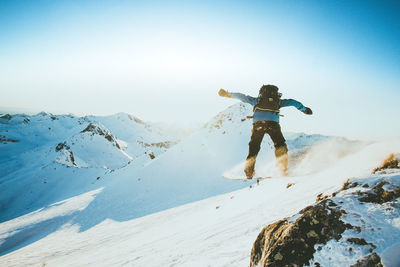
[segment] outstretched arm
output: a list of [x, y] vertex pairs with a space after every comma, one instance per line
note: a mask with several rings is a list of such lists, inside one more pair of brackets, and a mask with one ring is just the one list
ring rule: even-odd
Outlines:
[[241, 93], [232, 93], [225, 91], [227, 90], [221, 89], [220, 89], [218, 93], [220, 96], [225, 97], [238, 99], [242, 101], [243, 102], [248, 103], [254, 106], [257, 102], [257, 98], [252, 97], [247, 95], [245, 95]]
[[299, 110], [308, 115], [312, 115], [313, 114], [311, 109], [307, 107], [303, 106], [303, 104], [298, 101], [297, 101], [293, 99], [282, 99], [280, 105], [281, 107], [292, 106], [296, 107]]

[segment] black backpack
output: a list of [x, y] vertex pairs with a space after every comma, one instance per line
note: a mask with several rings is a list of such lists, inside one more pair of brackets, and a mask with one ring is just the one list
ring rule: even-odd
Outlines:
[[257, 103], [253, 108], [253, 112], [257, 110], [276, 112], [279, 113], [280, 105], [280, 101], [281, 95], [278, 91], [278, 87], [277, 87], [273, 85], [264, 85], [260, 88]]

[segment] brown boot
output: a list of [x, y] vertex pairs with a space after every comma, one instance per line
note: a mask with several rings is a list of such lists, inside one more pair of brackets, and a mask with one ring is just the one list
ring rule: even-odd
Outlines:
[[287, 176], [288, 174], [288, 150], [286, 146], [287, 145], [279, 147], [275, 150], [275, 154], [277, 161], [277, 165], [281, 172], [282, 177], [283, 176]]
[[253, 157], [246, 159], [246, 162], [244, 171], [246, 175], [247, 179], [252, 179], [254, 175], [255, 158], [256, 157]]

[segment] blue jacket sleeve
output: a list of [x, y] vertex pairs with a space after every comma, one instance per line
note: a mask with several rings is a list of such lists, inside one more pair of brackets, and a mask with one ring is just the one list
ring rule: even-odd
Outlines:
[[297, 101], [293, 99], [282, 99], [280, 103], [281, 108], [282, 107], [293, 106], [297, 108], [297, 109], [301, 111], [305, 111], [306, 109], [303, 105], [303, 104], [298, 101]]
[[233, 98], [238, 99], [245, 103], [251, 104], [253, 106], [257, 104], [257, 98], [242, 94], [243, 93], [231, 93], [232, 97]]

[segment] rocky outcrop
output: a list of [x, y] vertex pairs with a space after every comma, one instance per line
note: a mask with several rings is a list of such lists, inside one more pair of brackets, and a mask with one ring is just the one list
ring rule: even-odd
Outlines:
[[[400, 197], [400, 188], [399, 186], [395, 187], [391, 187], [387, 181], [383, 180], [375, 185], [369, 190], [367, 192], [363, 192], [357, 191], [357, 194], [360, 194], [359, 201], [364, 202], [376, 203], [381, 204], [391, 201]], [[389, 187], [384, 188], [385, 185], [389, 185]]]
[[371, 254], [366, 256], [358, 260], [356, 264], [350, 266], [353, 267], [382, 267], [384, 266], [381, 261], [381, 259], [378, 254], [374, 253]]
[[19, 140], [8, 138], [6, 136], [0, 135], [0, 143], [6, 144], [10, 142], [13, 143], [19, 142]]
[[6, 114], [1, 116], [0, 115], [0, 119], [9, 120], [11, 120], [12, 116], [10, 114]]
[[58, 143], [55, 149], [57, 153], [58, 152], [61, 152], [64, 156], [66, 163], [67, 166], [77, 166], [74, 155], [69, 145], [65, 142], [61, 143]]
[[145, 124], [145, 122], [136, 117], [129, 114], [128, 113], [128, 117], [129, 119], [134, 121], [135, 122], [139, 124]]
[[58, 143], [55, 149], [56, 151], [57, 152], [65, 148], [67, 149], [71, 149], [70, 148], [66, 143], [67, 142], [62, 142], [64, 143]]
[[308, 207], [299, 212], [300, 216], [294, 223], [287, 218], [274, 223], [265, 227], [261, 232], [254, 243], [251, 255], [251, 259], [250, 266], [299, 266], [307, 264], [313, 256], [315, 250], [314, 246], [317, 244], [323, 244], [332, 239], [340, 239], [343, 232], [347, 229], [353, 228], [352, 226], [343, 222], [340, 217], [346, 212], [340, 209], [335, 203], [330, 200], [325, 200], [315, 205]]
[[80, 132], [83, 133], [90, 133], [92, 136], [96, 134], [102, 136], [108, 141], [112, 143], [114, 145], [119, 149], [121, 149], [121, 147], [117, 139], [110, 131], [105, 128], [100, 126], [100, 125], [92, 123], [90, 123], [85, 129]]
[[[363, 179], [349, 180], [344, 183], [341, 189], [326, 197], [321, 194], [317, 196], [317, 203], [307, 207], [294, 216], [280, 220], [263, 228], [254, 243], [251, 253], [250, 266], [329, 266], [333, 265], [338, 266], [383, 266], [381, 258], [377, 251], [378, 246], [376, 242], [383, 242], [381, 237], [372, 242], [377, 235], [395, 236], [393, 219], [398, 217], [398, 206], [400, 195], [400, 184], [398, 172], [392, 170], [388, 176], [373, 176]], [[346, 251], [347, 255], [341, 258], [342, 262], [338, 265], [333, 258], [321, 263], [331, 253], [334, 246], [340, 247], [340, 251]], [[390, 157], [380, 167], [379, 171], [386, 170], [399, 165], [390, 163], [397, 157]], [[375, 216], [379, 216], [379, 221], [375, 220]]]

